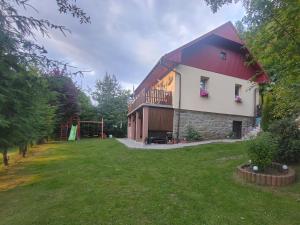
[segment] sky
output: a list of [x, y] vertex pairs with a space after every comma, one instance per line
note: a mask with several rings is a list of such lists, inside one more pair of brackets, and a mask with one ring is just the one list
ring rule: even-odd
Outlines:
[[51, 38], [43, 38], [37, 34], [37, 41], [47, 49], [49, 57], [66, 62], [81, 69], [90, 71], [82, 77], [76, 77], [77, 85], [87, 92], [92, 91], [97, 80], [102, 79], [105, 73], [114, 74], [124, 89], [131, 89], [142, 81], [159, 59], [163, 55], [198, 37], [228, 21], [234, 23], [242, 18], [244, 13], [241, 3], [233, 4], [224, 7], [214, 15], [203, 0], [80, 0], [76, 0], [77, 4], [91, 17], [91, 24], [80, 24], [78, 19], [74, 18], [70, 15], [59, 14], [55, 0], [31, 0], [30, 2], [38, 11], [38, 13], [28, 7], [24, 14], [39, 18], [47, 19], [53, 23], [65, 26], [73, 32], [65, 36], [56, 31], [50, 31]]

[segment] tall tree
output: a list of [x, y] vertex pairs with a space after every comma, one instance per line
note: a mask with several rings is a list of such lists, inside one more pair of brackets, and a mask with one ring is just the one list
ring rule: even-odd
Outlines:
[[[50, 30], [58, 30], [65, 34], [70, 31], [66, 27], [54, 24], [47, 20], [35, 18], [31, 16], [26, 16], [19, 13], [21, 8], [27, 10], [31, 10], [38, 11], [30, 4], [31, 0], [0, 0], [0, 107], [0, 150], [3, 154], [4, 164], [8, 163], [7, 151], [10, 146], [19, 146], [25, 155], [28, 142], [46, 137], [51, 133], [53, 128], [54, 110], [65, 109], [64, 116], [79, 111], [76, 96], [76, 90], [67, 77], [63, 85], [60, 97], [66, 101], [61, 101], [65, 105], [49, 105], [51, 95], [48, 90], [47, 81], [43, 75], [47, 74], [51, 71], [58, 71], [62, 76], [82, 73], [82, 71], [71, 72], [68, 65], [59, 61], [47, 58], [47, 51], [35, 41], [35, 34], [39, 33], [46, 37], [50, 37]], [[90, 19], [83, 10], [76, 5], [76, 0], [54, 0], [58, 7], [60, 13], [68, 13], [79, 19], [80, 23], [90, 23]]]
[[105, 122], [105, 128], [107, 133], [119, 136], [123, 136], [126, 134], [127, 120], [127, 109], [128, 111], [127, 105], [130, 94], [130, 90], [124, 90], [119, 83], [114, 75], [106, 74], [102, 80], [98, 80], [96, 84], [96, 90], [93, 94], [93, 98], [98, 104], [97, 108], [100, 115], [104, 118]]
[[55, 123], [55, 129], [57, 134], [61, 124], [67, 122], [71, 117], [75, 116], [79, 116], [80, 112], [80, 106], [78, 97], [79, 93], [79, 89], [78, 89], [73, 81], [70, 77], [63, 76], [59, 74], [52, 74], [47, 77], [50, 93], [51, 91], [51, 98], [50, 102], [51, 106], [55, 108], [55, 116], [56, 114]]
[[99, 120], [97, 113], [97, 109], [96, 108], [92, 103], [90, 97], [83, 92], [84, 91], [79, 90], [78, 101], [79, 101], [80, 111], [80, 119], [83, 120]]
[[23, 67], [18, 66], [13, 69], [5, 64], [0, 64], [0, 78], [1, 82], [0, 89], [0, 149], [3, 155], [4, 164], [7, 165], [8, 161], [7, 152], [10, 147], [18, 145], [24, 157], [25, 156], [28, 143], [42, 138], [46, 138], [52, 132], [54, 112], [49, 104], [49, 96], [46, 81], [38, 72], [31, 70], [28, 71]]

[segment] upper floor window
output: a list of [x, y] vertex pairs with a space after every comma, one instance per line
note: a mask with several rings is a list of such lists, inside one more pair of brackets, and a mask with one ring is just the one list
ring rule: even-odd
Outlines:
[[222, 60], [226, 60], [227, 56], [226, 52], [225, 51], [221, 51], [220, 53], [220, 57]]
[[235, 84], [235, 100], [237, 103], [241, 103], [242, 101], [242, 99], [240, 95], [241, 93], [240, 94], [241, 90], [241, 85], [237, 84]]
[[202, 76], [200, 80], [200, 96], [203, 97], [208, 97], [207, 84], [209, 78], [208, 77], [204, 77]]
[[237, 84], [235, 84], [235, 97], [238, 96], [240, 96], [240, 93], [241, 85]]
[[200, 89], [203, 90], [207, 90], [207, 83], [209, 78], [207, 77], [203, 77], [202, 75], [200, 82]]

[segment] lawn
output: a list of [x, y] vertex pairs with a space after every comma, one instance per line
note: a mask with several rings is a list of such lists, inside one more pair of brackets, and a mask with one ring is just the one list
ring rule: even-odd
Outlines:
[[[93, 139], [70, 143], [49, 144], [34, 148], [27, 159], [18, 161], [8, 169], [0, 169], [0, 225], [64, 225], [125, 224], [132, 225], [153, 224], [157, 225], [162, 224], [170, 225], [181, 224], [222, 224], [277, 225], [300, 224], [300, 181], [289, 187], [273, 189], [240, 183], [234, 175], [235, 167], [247, 160], [244, 143], [222, 144], [211, 144], [177, 150], [129, 150], [115, 140], [108, 140], [102, 141]], [[300, 170], [298, 166], [298, 175]]]

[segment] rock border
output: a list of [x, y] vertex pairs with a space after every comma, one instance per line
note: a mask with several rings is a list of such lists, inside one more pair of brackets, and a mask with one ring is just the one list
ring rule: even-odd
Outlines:
[[[291, 184], [295, 182], [296, 178], [295, 170], [289, 167], [287, 172], [285, 174], [277, 175], [271, 175], [259, 173], [251, 172], [244, 168], [249, 166], [249, 164], [244, 164], [237, 167], [237, 175], [246, 182], [253, 183], [260, 185], [279, 187], [280, 186], [285, 186]], [[272, 163], [272, 167], [273, 166], [277, 168], [282, 168], [282, 164], [276, 163]]]

